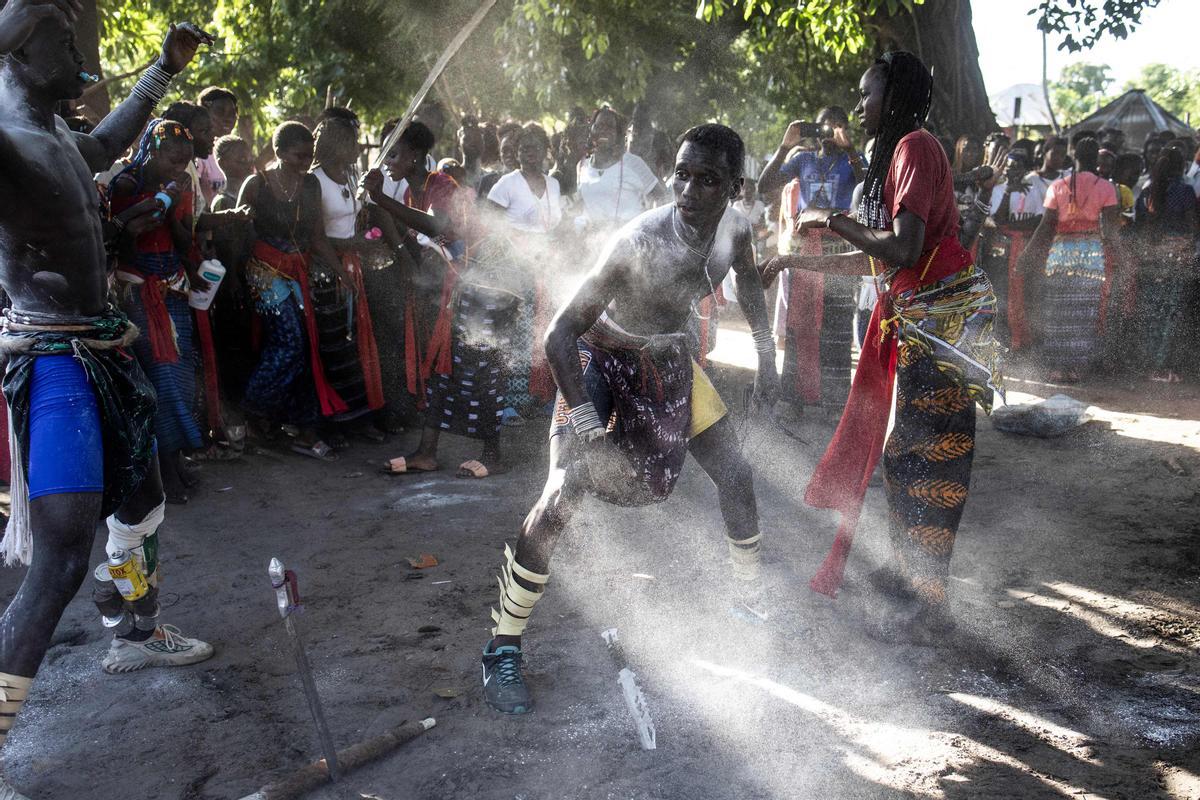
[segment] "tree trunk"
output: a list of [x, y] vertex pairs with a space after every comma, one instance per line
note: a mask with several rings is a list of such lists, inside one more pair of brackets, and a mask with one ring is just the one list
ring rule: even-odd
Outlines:
[[[97, 0], [81, 0], [82, 9], [76, 24], [76, 44], [84, 57], [86, 70], [103, 78], [100, 60], [100, 22]], [[107, 115], [111, 109], [111, 102], [107, 86], [104, 85], [86, 93], [81, 105], [85, 106], [90, 117], [97, 121]]]
[[930, 128], [940, 135], [958, 136], [964, 134], [983, 135], [998, 128], [991, 110], [979, 63], [979, 52], [973, 28], [970, 0], [926, 0], [909, 13], [902, 12], [892, 15], [882, 12], [868, 22], [879, 52], [901, 48], [915, 53], [933, 70], [934, 96], [930, 114]]

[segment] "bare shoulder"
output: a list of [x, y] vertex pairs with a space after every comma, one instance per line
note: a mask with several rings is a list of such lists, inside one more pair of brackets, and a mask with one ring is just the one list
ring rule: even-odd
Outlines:
[[240, 190], [238, 201], [239, 204], [252, 203], [256, 200], [265, 182], [263, 175], [259, 173], [254, 173], [243, 184]]

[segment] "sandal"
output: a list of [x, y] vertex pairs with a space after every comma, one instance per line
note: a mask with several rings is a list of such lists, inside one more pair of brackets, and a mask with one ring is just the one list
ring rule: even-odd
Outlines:
[[401, 475], [421, 473], [428, 473], [438, 471], [437, 467], [432, 469], [413, 467], [408, 464], [406, 457], [401, 456], [389, 460], [380, 470], [383, 474], [394, 475]]
[[490, 468], [478, 460], [468, 460], [460, 465], [456, 474], [457, 478], [471, 478], [480, 479], [495, 475], [503, 474], [507, 469], [499, 466]]
[[338, 461], [338, 456], [329, 445], [320, 440], [309, 446], [296, 443], [289, 446], [293, 452], [319, 460], [329, 462]]

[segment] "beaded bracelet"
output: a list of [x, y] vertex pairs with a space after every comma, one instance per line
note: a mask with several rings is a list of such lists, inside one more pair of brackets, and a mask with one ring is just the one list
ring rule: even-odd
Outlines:
[[144, 71], [132, 89], [131, 94], [150, 103], [151, 107], [156, 107], [166, 94], [173, 79], [173, 75], [156, 62]]

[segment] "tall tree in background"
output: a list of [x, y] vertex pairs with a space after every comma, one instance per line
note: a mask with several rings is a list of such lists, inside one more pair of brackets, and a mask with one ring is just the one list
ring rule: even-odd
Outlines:
[[[819, 46], [836, 57], [846, 52], [858, 54], [869, 41], [872, 55], [897, 47], [917, 53], [934, 70], [935, 100], [930, 122], [939, 132], [955, 135], [967, 132], [979, 133], [996, 128], [978, 62], [978, 49], [972, 25], [971, 0], [796, 0], [791, 4], [774, 0], [699, 0], [700, 15], [721, 16], [731, 11], [747, 19], [760, 18], [773, 20], [779, 28], [814, 26]], [[1159, 0], [1041, 0], [1033, 8], [1025, 7], [1031, 17], [1031, 29], [1040, 29], [1061, 39], [1060, 48], [1074, 51], [1089, 48], [1105, 35], [1123, 40], [1140, 23], [1143, 10], [1158, 5]], [[1022, 10], [1022, 0], [1013, 0], [1014, 12]]]
[[[701, 0], [651, 4], [642, 0], [502, 0], [434, 87], [453, 112], [468, 111], [498, 117], [562, 119], [570, 107], [612, 102], [628, 113], [639, 99], [647, 102], [658, 125], [672, 134], [701, 119], [718, 119], [741, 129], [756, 151], [770, 148], [789, 119], [811, 117], [825, 104], [854, 105], [856, 79], [879, 51], [899, 47], [917, 52], [934, 68], [937, 93], [932, 124], [942, 132], [982, 131], [994, 127], [980, 71], [969, 0]], [[219, 39], [180, 80], [180, 92], [189, 97], [208, 84], [226, 85], [243, 96], [261, 134], [286, 116], [316, 112], [329, 88], [371, 123], [399, 113], [444, 43], [477, 6], [467, 0], [229, 0], [86, 0], [78, 37], [87, 58], [111, 82], [88, 97], [88, 108], [99, 115], [107, 106], [104, 90], [123, 97], [139, 70], [154, 58], [170, 21], [193, 18]], [[1029, 8], [1031, 29], [1041, 25], [1070, 49], [1089, 46], [1100, 36], [1124, 37], [1155, 0], [1016, 0], [1013, 5]]]
[[1183, 120], [1200, 119], [1200, 70], [1180, 70], [1167, 65], [1155, 63], [1144, 66], [1138, 77], [1126, 83], [1123, 90], [1142, 89], [1156, 102], [1168, 111]]
[[1065, 126], [1069, 126], [1094, 112], [1108, 100], [1107, 91], [1113, 80], [1110, 76], [1108, 66], [1081, 62], [1067, 65], [1063, 70], [1060, 79], [1051, 83], [1051, 98], [1056, 115]]

